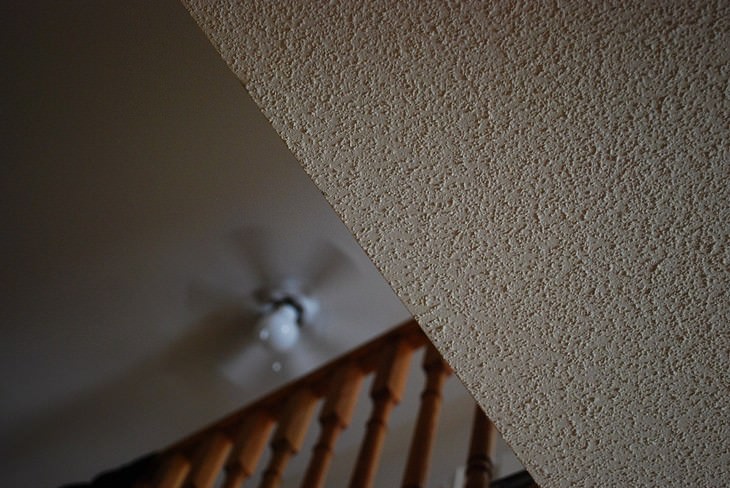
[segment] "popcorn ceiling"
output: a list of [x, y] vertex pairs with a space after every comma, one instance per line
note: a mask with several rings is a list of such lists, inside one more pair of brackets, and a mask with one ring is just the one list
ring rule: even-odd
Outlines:
[[654, 7], [645, 2], [570, 2], [556, 6], [536, 3], [411, 1], [407, 2], [209, 2], [184, 0], [185, 4], [338, 213], [542, 486], [719, 486], [730, 481], [730, 358], [730, 217], [729, 82], [730, 2], [666, 2]]

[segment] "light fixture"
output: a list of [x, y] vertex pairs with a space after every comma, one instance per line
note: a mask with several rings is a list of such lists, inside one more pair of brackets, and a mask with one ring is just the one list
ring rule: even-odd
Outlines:
[[257, 322], [258, 337], [268, 346], [272, 349], [278, 352], [284, 352], [289, 350], [295, 346], [299, 339], [301, 329], [302, 309], [300, 305], [289, 297], [272, 303]]

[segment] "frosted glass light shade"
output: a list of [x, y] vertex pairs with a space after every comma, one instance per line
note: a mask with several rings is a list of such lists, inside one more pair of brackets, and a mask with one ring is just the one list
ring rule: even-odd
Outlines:
[[283, 352], [289, 350], [297, 343], [300, 333], [300, 329], [297, 322], [298, 316], [297, 310], [291, 305], [285, 304], [279, 306], [271, 312], [263, 316], [258, 322], [259, 338], [263, 341], [270, 347], [279, 352]]

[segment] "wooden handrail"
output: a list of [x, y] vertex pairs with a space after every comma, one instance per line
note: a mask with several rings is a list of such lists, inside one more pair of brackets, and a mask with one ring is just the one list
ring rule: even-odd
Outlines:
[[241, 425], [235, 438], [236, 446], [226, 465], [226, 476], [224, 488], [236, 488], [242, 485], [254, 472], [259, 460], [265, 449], [268, 438], [274, 426], [274, 418], [267, 412], [263, 410], [259, 410], [251, 412]]
[[201, 445], [188, 480], [187, 485], [190, 488], [212, 488], [214, 483], [230, 452], [233, 446], [232, 441], [226, 436], [219, 432], [212, 432], [206, 442]]
[[[301, 487], [306, 488], [322, 488], [332, 459], [336, 439], [351, 421], [361, 386], [367, 376], [374, 375], [370, 393], [372, 407], [350, 482], [351, 488], [369, 488], [373, 486], [391, 412], [399, 402], [403, 393], [412, 357], [416, 350], [426, 347], [422, 365], [425, 377], [420, 406], [401, 486], [408, 488], [421, 488], [425, 486], [440, 411], [443, 384], [452, 371], [430, 342], [415, 321], [409, 321], [296, 380], [176, 443], [155, 456], [156, 475], [146, 474], [134, 486], [149, 488], [211, 488], [215, 485], [227, 488], [239, 488], [253, 475], [268, 443], [270, 450], [268, 465], [261, 471], [260, 488], [275, 488], [280, 485], [286, 465], [301, 448], [317, 407], [322, 404], [319, 415], [319, 432]], [[477, 406], [475, 413], [467, 465], [467, 488], [488, 487], [492, 477], [492, 460], [496, 429]]]
[[183, 455], [175, 453], [167, 457], [158, 472], [152, 486], [159, 488], [181, 488], [190, 470], [191, 466], [190, 462]]
[[301, 486], [307, 488], [318, 488], [322, 486], [333, 454], [333, 447], [340, 432], [347, 427], [352, 417], [356, 403], [358, 394], [364, 378], [362, 371], [353, 362], [345, 365], [337, 374], [322, 410], [320, 417], [321, 430], [319, 439], [314, 447], [312, 456]]
[[272, 450], [272, 455], [270, 463], [264, 472], [260, 488], [275, 488], [279, 485], [283, 471], [290, 457], [297, 453], [301, 447], [316, 405], [317, 397], [309, 388], [301, 387], [287, 399], [285, 410], [271, 444]]
[[388, 418], [392, 409], [400, 400], [407, 376], [412, 349], [406, 341], [400, 338], [390, 343], [385, 354], [380, 357], [381, 361], [370, 394], [373, 401], [373, 410], [367, 425], [366, 435], [361, 448], [350, 483], [350, 488], [368, 488], [372, 485], [379, 460], [386, 431]]
[[427, 478], [431, 454], [440, 411], [443, 385], [447, 377], [451, 374], [451, 370], [433, 345], [429, 345], [425, 354], [422, 367], [426, 374], [426, 384], [421, 396], [421, 405], [416, 422], [403, 480], [401, 488], [424, 488]]
[[415, 320], [410, 320], [379, 336], [346, 354], [329, 362], [310, 373], [289, 383], [249, 405], [232, 413], [220, 420], [202, 429], [171, 446], [166, 450], [187, 453], [191, 455], [198, 443], [212, 430], [217, 430], [223, 432], [232, 432], [251, 411], [263, 410], [276, 414], [280, 409], [284, 400], [300, 387], [307, 387], [317, 394], [324, 396], [328, 381], [333, 373], [348, 363], [353, 362], [366, 374], [370, 373], [376, 368], [380, 352], [390, 343], [396, 339], [402, 339], [414, 349], [422, 346], [429, 341]]

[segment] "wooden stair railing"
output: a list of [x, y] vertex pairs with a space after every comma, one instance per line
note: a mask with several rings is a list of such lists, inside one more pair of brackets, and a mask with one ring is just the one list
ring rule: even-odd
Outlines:
[[391, 411], [400, 400], [405, 385], [413, 347], [403, 339], [398, 339], [389, 344], [381, 358], [370, 394], [373, 402], [373, 408], [371, 416], [367, 423], [366, 432], [350, 483], [351, 488], [367, 487], [371, 486], [376, 472], [387, 428], [387, 422]]
[[[374, 378], [370, 392], [372, 408], [350, 483], [350, 488], [371, 488], [375, 478], [391, 412], [399, 402], [404, 389], [412, 356], [419, 349], [426, 348], [422, 365], [425, 375], [425, 385], [402, 481], [403, 488], [425, 488], [440, 409], [443, 384], [452, 371], [413, 320], [409, 321], [337, 359], [162, 451], [159, 455], [158, 469], [139, 480], [136, 487], [171, 488], [239, 488], [253, 475], [268, 443], [271, 451], [268, 464], [262, 472], [259, 487], [264, 488], [279, 487], [288, 461], [299, 452], [318, 404], [323, 403], [318, 419], [320, 427], [317, 440], [312, 450], [311, 459], [301, 483], [304, 488], [323, 487], [331, 463], [336, 439], [350, 423], [363, 381], [372, 373]], [[494, 427], [477, 406], [468, 455], [466, 488], [490, 487], [495, 434]]]
[[402, 484], [402, 488], [419, 488], [424, 487], [427, 479], [429, 464], [441, 406], [441, 393], [445, 380], [451, 373], [451, 369], [432, 345], [428, 345], [423, 362], [423, 369], [426, 374], [426, 384], [421, 396], [421, 405], [416, 422]]
[[332, 458], [335, 441], [340, 432], [347, 427], [351, 419], [364, 376], [363, 373], [355, 363], [349, 363], [338, 372], [331, 391], [328, 395], [320, 416], [321, 431], [319, 439], [314, 448], [312, 457], [303, 480], [302, 486], [309, 487], [317, 487], [322, 486]]
[[494, 455], [496, 436], [496, 428], [477, 405], [475, 410], [466, 469], [466, 483], [465, 488], [483, 488], [487, 487], [491, 484], [493, 476], [493, 465], [492, 460]]

